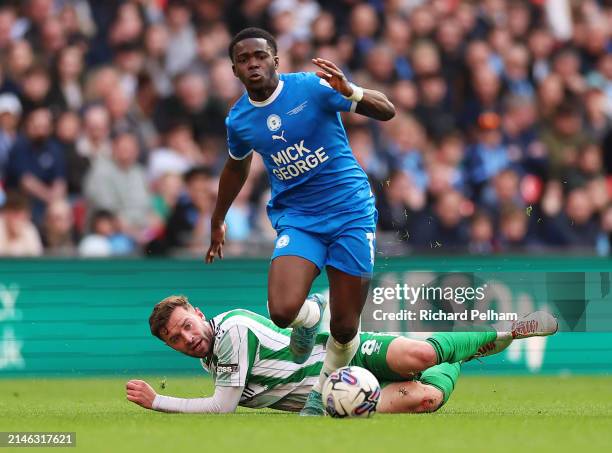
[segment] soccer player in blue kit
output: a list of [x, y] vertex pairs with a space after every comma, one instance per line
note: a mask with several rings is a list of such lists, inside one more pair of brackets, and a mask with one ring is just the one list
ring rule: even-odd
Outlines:
[[210, 264], [217, 256], [221, 259], [226, 229], [224, 218], [248, 176], [253, 150], [261, 155], [270, 179], [272, 195], [267, 207], [269, 217], [277, 235], [268, 277], [268, 306], [270, 317], [277, 326], [293, 328], [290, 345], [295, 362], [304, 363], [309, 359], [326, 302], [320, 295], [307, 298], [314, 280], [325, 267], [330, 287], [330, 336], [326, 346], [326, 355], [318, 385], [314, 386], [302, 411], [302, 415], [324, 415], [320, 389], [327, 375], [350, 362], [359, 347], [359, 318], [366, 299], [374, 263], [377, 213], [374, 198], [366, 175], [352, 154], [339, 112], [355, 112], [385, 122], [395, 115], [394, 107], [384, 94], [352, 85], [334, 63], [317, 57], [311, 61], [320, 69], [315, 73], [278, 74], [277, 45], [272, 35], [262, 29], [248, 28], [238, 33], [230, 43], [229, 50], [234, 73], [245, 86], [246, 92], [235, 104], [226, 118], [229, 157], [220, 177], [218, 197], [211, 221], [211, 244], [205, 259]]

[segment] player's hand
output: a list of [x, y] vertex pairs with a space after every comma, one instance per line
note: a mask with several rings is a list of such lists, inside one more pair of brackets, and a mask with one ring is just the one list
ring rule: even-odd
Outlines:
[[223, 259], [223, 252], [222, 248], [224, 244], [225, 240], [226, 229], [226, 225], [223, 221], [221, 224], [213, 225], [211, 229], [211, 243], [206, 255], [205, 259], [206, 263], [212, 263], [217, 255], [221, 259]]
[[352, 95], [353, 89], [341, 70], [331, 61], [320, 58], [315, 58], [311, 61], [322, 70], [316, 71], [316, 75], [328, 82], [331, 87], [345, 96], [348, 97]]
[[149, 384], [141, 380], [131, 380], [127, 382], [126, 387], [127, 399], [147, 409], [152, 409], [153, 402], [157, 394]]

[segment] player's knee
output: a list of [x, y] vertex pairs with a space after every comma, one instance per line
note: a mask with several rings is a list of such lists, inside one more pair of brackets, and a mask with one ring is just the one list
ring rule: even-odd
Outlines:
[[276, 292], [269, 292], [268, 299], [268, 309], [271, 320], [279, 327], [284, 328], [288, 327], [295, 319], [303, 302], [303, 298], [297, 295], [283, 294]]
[[435, 350], [428, 343], [414, 340], [410, 340], [403, 338], [398, 338], [391, 343], [388, 354], [394, 365], [393, 369], [400, 374], [408, 374], [418, 371], [422, 371], [435, 365], [437, 361]]
[[416, 346], [412, 352], [414, 358], [418, 363], [420, 369], [425, 369], [431, 367], [437, 363], [437, 358], [436, 353], [434, 349], [429, 343], [423, 342], [419, 342]]
[[335, 324], [330, 326], [330, 331], [332, 336], [336, 341], [340, 343], [345, 344], [351, 341], [356, 335], [358, 330], [358, 326], [353, 326], [349, 324]]
[[439, 389], [429, 386], [426, 389], [421, 401], [418, 407], [416, 412], [423, 413], [428, 413], [437, 411], [444, 403], [444, 398], [443, 394]]
[[272, 321], [279, 327], [284, 328], [288, 327], [295, 318], [295, 313], [293, 313], [289, 310], [283, 307], [274, 306], [276, 307], [269, 306], [269, 314]]

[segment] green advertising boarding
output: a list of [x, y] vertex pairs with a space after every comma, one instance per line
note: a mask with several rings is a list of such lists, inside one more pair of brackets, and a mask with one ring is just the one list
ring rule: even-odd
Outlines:
[[[168, 374], [203, 373], [197, 361], [174, 352], [150, 335], [147, 320], [153, 304], [171, 294], [184, 294], [209, 317], [233, 308], [245, 308], [265, 315], [268, 259], [229, 259], [208, 266], [199, 260], [74, 260], [47, 259], [41, 260], [0, 260], [0, 377], [41, 376], [75, 377], [97, 375]], [[552, 337], [538, 337], [514, 343], [500, 355], [466, 365], [465, 373], [516, 373], [586, 374], [612, 372], [612, 298], [609, 275], [611, 260], [595, 258], [533, 258], [529, 257], [483, 258], [404, 257], [380, 259], [372, 285], [410, 281], [416, 273], [428, 273], [434, 278], [458, 272], [477, 277], [480, 283], [486, 285], [495, 280], [496, 293], [491, 305], [524, 310], [552, 309], [565, 315], [563, 331]], [[322, 291], [328, 287], [323, 275], [315, 283], [313, 290]], [[425, 332], [407, 332], [408, 337], [424, 338]], [[386, 330], [402, 331], [401, 324], [390, 324]]]

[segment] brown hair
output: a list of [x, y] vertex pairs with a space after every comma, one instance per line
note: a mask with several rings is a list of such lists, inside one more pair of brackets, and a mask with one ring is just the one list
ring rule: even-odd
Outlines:
[[2, 206], [2, 210], [6, 211], [17, 212], [29, 211], [30, 207], [29, 200], [25, 195], [20, 192], [15, 191], [7, 192], [5, 204]]
[[151, 333], [155, 336], [163, 340], [161, 336], [161, 331], [166, 328], [166, 325], [175, 308], [182, 307], [187, 310], [193, 310], [193, 306], [189, 302], [186, 296], [178, 295], [171, 295], [156, 304], [149, 318], [149, 322]]

